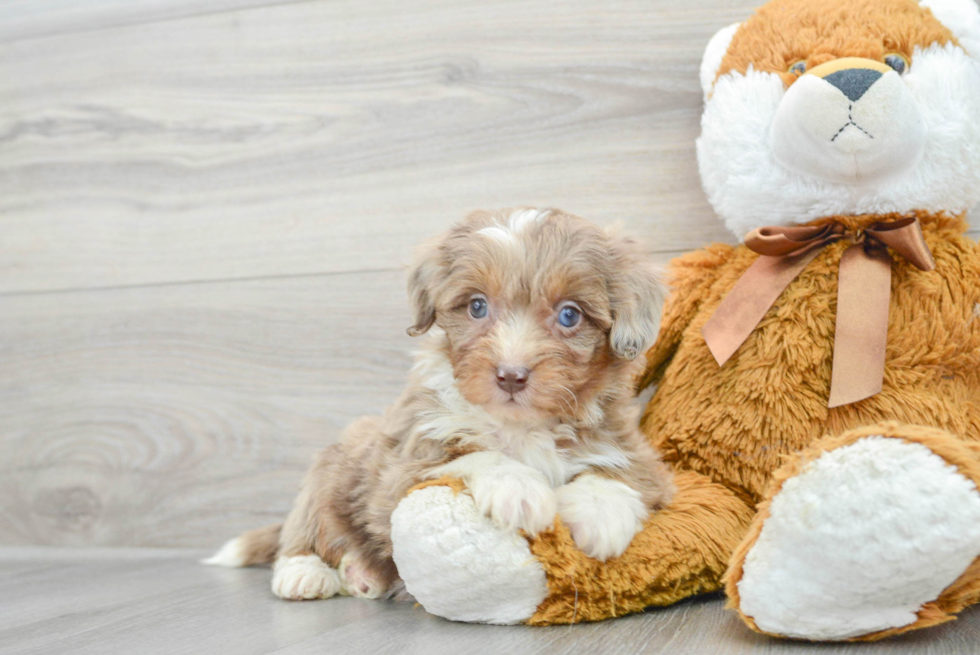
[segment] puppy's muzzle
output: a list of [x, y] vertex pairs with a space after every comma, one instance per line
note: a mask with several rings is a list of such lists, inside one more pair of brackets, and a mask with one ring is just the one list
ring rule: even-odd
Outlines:
[[502, 365], [497, 368], [496, 375], [498, 387], [510, 394], [516, 394], [525, 388], [530, 372], [526, 367], [520, 366], [514, 366]]

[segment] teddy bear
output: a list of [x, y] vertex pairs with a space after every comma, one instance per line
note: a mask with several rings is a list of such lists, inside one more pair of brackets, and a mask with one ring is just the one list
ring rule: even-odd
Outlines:
[[672, 468], [678, 492], [669, 506], [651, 516], [623, 555], [602, 563], [580, 553], [562, 522], [534, 538], [499, 528], [478, 512], [461, 482], [446, 479], [420, 485], [401, 500], [391, 519], [395, 561], [409, 591], [429, 612], [460, 622], [551, 624], [601, 620], [724, 588], [731, 606], [751, 629], [776, 636], [812, 640], [871, 640], [943, 623], [980, 598], [980, 248], [967, 237], [967, 213], [980, 199], [980, 12], [973, 0], [772, 0], [743, 22], [720, 30], [706, 47], [700, 73], [705, 105], [697, 151], [703, 187], [712, 206], [741, 244], [711, 246], [673, 261], [669, 270], [672, 292], [637, 390], [657, 388], [642, 414], [641, 428]]

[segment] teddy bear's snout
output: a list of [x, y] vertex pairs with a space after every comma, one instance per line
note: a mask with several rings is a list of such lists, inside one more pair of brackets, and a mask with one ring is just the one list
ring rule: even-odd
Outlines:
[[798, 173], [834, 182], [856, 185], [869, 185], [906, 170], [917, 162], [925, 142], [925, 125], [915, 97], [900, 75], [885, 63], [859, 58], [842, 58], [825, 63], [807, 72], [788, 88], [779, 104], [770, 129], [770, 137], [773, 154], [780, 164]]

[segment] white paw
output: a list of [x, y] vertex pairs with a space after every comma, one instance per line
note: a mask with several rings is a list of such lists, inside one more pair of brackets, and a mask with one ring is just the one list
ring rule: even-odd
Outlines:
[[351, 553], [345, 553], [341, 560], [338, 571], [342, 587], [341, 592], [354, 597], [369, 599], [376, 599], [382, 596], [386, 590], [384, 585], [373, 575], [371, 570], [355, 555]]
[[960, 575], [980, 553], [980, 496], [975, 485], [927, 447], [899, 439], [874, 436], [823, 454], [782, 485], [770, 504], [770, 514], [744, 562], [742, 579], [738, 583], [741, 611], [768, 633], [814, 640], [844, 639], [913, 623], [922, 604], [933, 600]]
[[490, 451], [480, 451], [463, 456], [432, 471], [429, 477], [436, 478], [446, 475], [462, 478], [466, 483], [480, 511], [491, 518], [499, 526], [507, 530], [521, 529], [532, 536], [553, 526], [557, 510], [557, 501], [554, 491], [542, 473], [537, 470], [513, 460], [498, 452]]
[[274, 564], [272, 584], [272, 592], [280, 598], [294, 600], [329, 598], [337, 594], [341, 589], [341, 582], [337, 572], [316, 555], [307, 555], [278, 558]]
[[577, 546], [588, 556], [603, 561], [621, 555], [629, 545], [636, 533], [640, 531], [648, 514], [648, 510], [637, 491], [623, 483], [589, 474], [585, 474], [558, 489], [558, 514], [568, 527]]
[[501, 528], [509, 530], [520, 529], [532, 536], [553, 526], [557, 510], [557, 499], [554, 491], [540, 474], [536, 476], [524, 473], [506, 473], [497, 475], [492, 474], [472, 476], [469, 482], [469, 487], [479, 511], [488, 516]]

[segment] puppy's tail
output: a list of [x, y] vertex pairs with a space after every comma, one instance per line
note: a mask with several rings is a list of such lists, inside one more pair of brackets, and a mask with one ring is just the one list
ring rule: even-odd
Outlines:
[[274, 524], [246, 532], [238, 537], [228, 541], [210, 558], [201, 560], [201, 564], [235, 568], [273, 562], [278, 548], [282, 524]]

